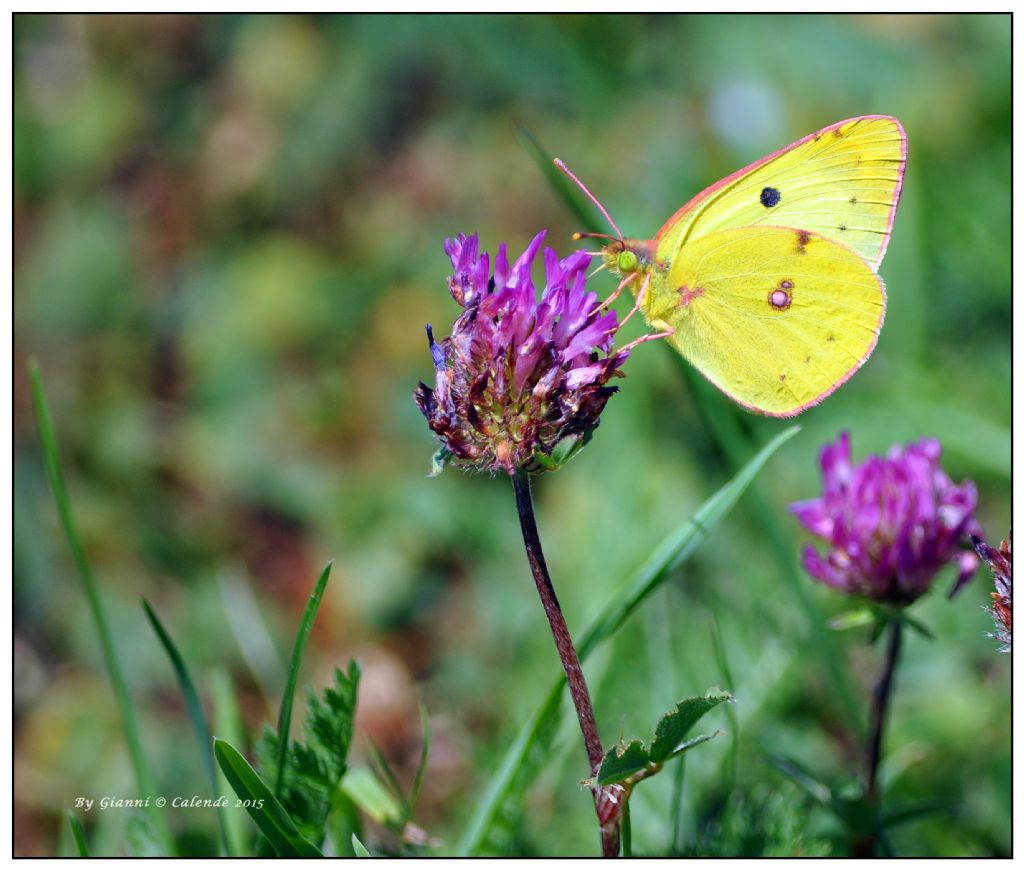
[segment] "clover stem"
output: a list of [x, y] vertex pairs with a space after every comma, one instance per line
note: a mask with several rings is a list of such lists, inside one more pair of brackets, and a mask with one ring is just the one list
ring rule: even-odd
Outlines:
[[894, 620], [890, 626], [890, 634], [884, 669], [873, 691], [870, 738], [867, 763], [867, 787], [865, 795], [872, 803], [878, 799], [878, 770], [881, 757], [882, 740], [887, 712], [892, 691], [894, 674], [902, 643], [902, 623]]
[[[528, 559], [566, 677], [570, 692], [577, 714], [592, 774], [596, 775], [604, 758], [590, 695], [581, 666], [547, 569], [536, 524], [529, 474], [521, 469], [515, 472], [512, 480], [524, 543]], [[616, 857], [619, 849], [619, 827], [617, 822], [601, 828], [602, 850], [605, 857]], [[593, 791], [596, 802], [600, 790], [595, 787]]]
[[[893, 679], [902, 644], [902, 623], [895, 619], [889, 626], [889, 638], [883, 670], [873, 690], [870, 725], [870, 734], [867, 749], [867, 783], [864, 797], [867, 802], [877, 809], [879, 801], [878, 771], [882, 753], [882, 742], [887, 714], [893, 687]], [[878, 839], [877, 834], [855, 845], [855, 854], [862, 856], [873, 855]]]

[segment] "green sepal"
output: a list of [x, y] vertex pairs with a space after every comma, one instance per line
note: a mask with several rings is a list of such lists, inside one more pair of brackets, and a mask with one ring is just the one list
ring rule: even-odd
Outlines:
[[589, 432], [585, 434], [575, 434], [564, 437], [554, 445], [550, 453], [546, 453], [540, 450], [535, 450], [527, 471], [555, 471], [561, 468], [578, 455], [581, 450], [590, 442], [593, 433]]
[[928, 640], [934, 640], [934, 635], [928, 627], [918, 619], [910, 615], [906, 607], [893, 607], [873, 602], [866, 602], [865, 606], [874, 621], [871, 625], [869, 644], [874, 644], [890, 623], [898, 622], [915, 631]]
[[527, 469], [529, 471], [556, 471], [560, 466], [556, 463], [552, 457], [539, 450], [535, 450]]
[[448, 461], [453, 454], [446, 446], [441, 446], [433, 455], [431, 459], [431, 469], [427, 476], [432, 478], [439, 476], [443, 471]]
[[589, 432], [583, 435], [576, 434], [565, 437], [556, 443], [552, 451], [551, 457], [557, 467], [562, 467], [577, 455], [591, 440], [592, 433]]
[[828, 625], [831, 629], [838, 631], [845, 631], [869, 625], [876, 619], [874, 612], [868, 606], [846, 611], [836, 616], [829, 620]]
[[929, 640], [934, 640], [934, 635], [926, 625], [915, 617], [911, 617], [907, 612], [902, 612], [900, 620], [908, 627], [914, 630]]

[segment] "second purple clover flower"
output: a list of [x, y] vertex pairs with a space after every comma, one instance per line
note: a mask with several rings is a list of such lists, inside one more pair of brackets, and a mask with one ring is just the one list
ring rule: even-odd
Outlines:
[[953, 592], [969, 580], [979, 566], [975, 553], [961, 549], [960, 543], [979, 530], [973, 514], [977, 498], [975, 486], [970, 480], [956, 486], [938, 465], [942, 448], [936, 439], [924, 439], [906, 446], [894, 445], [886, 457], [871, 456], [859, 465], [852, 464], [849, 435], [843, 432], [836, 443], [824, 446], [820, 460], [824, 484], [822, 497], [790, 505], [790, 510], [802, 524], [828, 546], [823, 556], [811, 545], [804, 550], [803, 567], [816, 579], [843, 592], [894, 606], [908, 605], [927, 591], [936, 573], [948, 562], [955, 562], [960, 570]]
[[465, 309], [453, 326], [450, 336], [436, 343], [428, 325], [427, 330], [437, 379], [433, 389], [421, 383], [415, 393], [416, 402], [442, 444], [439, 457], [465, 467], [489, 472], [557, 468], [587, 442], [608, 399], [618, 388], [606, 385], [629, 355], [629, 347], [614, 351], [614, 336], [620, 325], [615, 311], [603, 311], [595, 294], [586, 292], [586, 273], [591, 256], [582, 250], [560, 260], [551, 248], [544, 249], [545, 286], [538, 295], [530, 273], [545, 234], [541, 231], [511, 266], [504, 243], [500, 246], [492, 269], [489, 253], [479, 251], [477, 235], [447, 240], [445, 248], [454, 268], [448, 284], [452, 297]]

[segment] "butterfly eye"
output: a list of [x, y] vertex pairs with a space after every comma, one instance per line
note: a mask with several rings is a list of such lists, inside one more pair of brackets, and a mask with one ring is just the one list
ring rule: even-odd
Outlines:
[[618, 269], [624, 273], [630, 273], [636, 270], [638, 265], [638, 259], [634, 251], [629, 250], [625, 250], [618, 255], [617, 264]]

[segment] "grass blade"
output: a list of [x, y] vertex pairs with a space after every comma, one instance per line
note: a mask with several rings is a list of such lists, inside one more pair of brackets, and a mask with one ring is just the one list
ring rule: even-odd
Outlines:
[[[219, 793], [210, 733], [199, 697], [184, 661], [172, 639], [144, 597], [141, 603], [147, 618], [170, 659], [196, 735], [212, 795], [216, 799]], [[226, 826], [224, 807], [217, 806], [217, 812], [225, 854], [230, 854]]]
[[[730, 748], [728, 766], [728, 775], [723, 786], [723, 791], [730, 792], [735, 784], [737, 779], [739, 748], [739, 719], [733, 704], [725, 704], [725, 713], [729, 722], [730, 742]], [[717, 665], [725, 685], [732, 691], [735, 687], [735, 682], [729, 665], [725, 647], [717, 621], [712, 613], [710, 620], [710, 631], [713, 650]]]
[[[78, 534], [61, 466], [57, 439], [37, 362], [33, 359], [28, 362], [28, 374], [33, 404], [37, 420], [46, 473], [54, 496], [60, 520], [88, 605], [99, 638], [104, 660], [119, 709], [123, 729], [140, 797], [156, 796], [155, 781], [143, 750], [140, 730], [97, 586]], [[169, 854], [173, 853], [173, 845], [164, 814], [151, 802], [149, 812], [156, 831], [166, 847]]]
[[709, 535], [712, 529], [725, 517], [774, 453], [801, 430], [799, 426], [792, 426], [779, 434], [751, 459], [732, 479], [701, 506], [690, 519], [679, 526], [667, 536], [635, 574], [631, 583], [620, 594], [610, 602], [581, 640], [579, 650], [582, 658], [615, 632], [656, 587], [693, 554]]
[[286, 684], [281, 703], [277, 727], [278, 743], [277, 772], [274, 793], [280, 795], [286, 766], [290, 727], [295, 691], [304, 651], [334, 562], [328, 560], [305, 607], [293, 647]]
[[358, 767], [347, 770], [341, 782], [341, 790], [365, 813], [378, 825], [400, 829], [405, 824], [404, 809], [369, 767]]
[[368, 744], [369, 765], [374, 774], [391, 794], [402, 810], [403, 821], [407, 821], [411, 817], [408, 802], [393, 770], [380, 749], [370, 738]]
[[[613, 635], [645, 599], [680, 565], [690, 557], [735, 504], [773, 454], [799, 431], [799, 426], [793, 426], [780, 433], [742, 468], [739, 473], [701, 506], [692, 517], [679, 525], [663, 540], [620, 592], [614, 596], [578, 643], [578, 653], [582, 662], [599, 645]], [[458, 844], [457, 853], [462, 856], [473, 855], [481, 848], [537, 736], [561, 710], [560, 703], [565, 677], [561, 674], [551, 687], [541, 706], [522, 728], [514, 743], [507, 752]]]
[[956, 805], [947, 799], [928, 799], [902, 805], [891, 809], [883, 813], [882, 823], [885, 828], [891, 828], [932, 815], [944, 814], [955, 818], [957, 811]]
[[685, 782], [685, 775], [686, 759], [684, 755], [676, 764], [673, 776], [673, 783], [671, 803], [671, 825], [672, 833], [670, 854], [674, 856], [680, 855], [683, 849], [684, 837], [683, 794]]
[[810, 773], [794, 760], [785, 757], [767, 756], [768, 762], [802, 789], [811, 797], [826, 808], [833, 809], [834, 799], [831, 788], [813, 777]]
[[[210, 684], [213, 703], [213, 725], [215, 733], [222, 735], [227, 742], [236, 747], [244, 746], [246, 738], [242, 721], [230, 675], [225, 669], [218, 667], [210, 674]], [[229, 849], [229, 854], [233, 856], [247, 856], [251, 853], [250, 845], [252, 840], [247, 815], [240, 807], [228, 806], [224, 810]], [[224, 794], [229, 785], [222, 771], [217, 769], [217, 794]]]
[[353, 833], [351, 837], [352, 846], [356, 857], [361, 858], [368, 858], [373, 857], [355, 834]]
[[408, 813], [411, 820], [420, 795], [426, 771], [430, 748], [431, 736], [428, 713], [425, 707], [421, 704], [419, 708], [420, 716], [422, 741], [420, 758], [408, 801]]
[[543, 703], [520, 730], [515, 741], [503, 757], [500, 767], [490, 779], [488, 786], [457, 846], [456, 853], [459, 857], [475, 856], [482, 846], [531, 749], [542, 732], [551, 732], [559, 710], [564, 680], [560, 679], [551, 688]]
[[554, 164], [554, 156], [549, 153], [527, 127], [516, 121], [515, 128], [520, 142], [534, 160], [543, 175], [557, 195], [577, 219], [584, 230], [590, 232], [609, 232], [608, 228], [596, 218], [591, 206], [572, 182]]
[[236, 568], [217, 574], [217, 582], [227, 623], [234, 636], [243, 659], [254, 677], [269, 711], [273, 709], [274, 703], [286, 678], [279, 654], [260, 611], [259, 606], [249, 580], [242, 570]]
[[236, 794], [246, 805], [246, 809], [268, 841], [282, 857], [322, 857], [320, 850], [302, 835], [287, 812], [268, 787], [240, 753], [224, 740], [213, 738], [214, 754], [220, 767]]
[[86, 858], [91, 858], [87, 845], [82, 827], [80, 822], [76, 815], [72, 812], [68, 810], [68, 818], [71, 831], [78, 853], [79, 857]]

